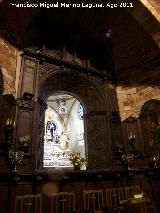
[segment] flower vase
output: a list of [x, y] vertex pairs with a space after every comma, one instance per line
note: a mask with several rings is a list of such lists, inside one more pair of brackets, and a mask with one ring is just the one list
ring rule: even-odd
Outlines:
[[14, 166], [14, 170], [12, 171], [17, 172], [17, 168], [21, 163], [22, 160], [24, 156], [24, 152], [22, 151], [16, 150], [18, 151], [13, 150], [9, 150], [9, 157], [11, 161]]

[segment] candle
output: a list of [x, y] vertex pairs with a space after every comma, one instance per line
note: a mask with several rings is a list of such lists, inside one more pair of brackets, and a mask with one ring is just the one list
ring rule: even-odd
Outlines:
[[12, 126], [14, 129], [15, 125], [15, 120], [11, 119], [13, 118], [8, 118], [6, 122], [6, 126]]
[[6, 122], [6, 125], [9, 125], [9, 117]]

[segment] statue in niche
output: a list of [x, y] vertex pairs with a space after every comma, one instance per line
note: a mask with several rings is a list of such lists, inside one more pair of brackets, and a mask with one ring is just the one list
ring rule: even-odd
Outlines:
[[134, 133], [131, 131], [130, 130], [128, 137], [128, 143], [131, 147], [133, 151], [134, 150], [136, 149], [136, 143], [135, 145], [136, 137], [135, 133]]
[[64, 155], [65, 153], [65, 152], [69, 147], [69, 140], [66, 135], [65, 132], [62, 132], [60, 136], [60, 146], [63, 151]]
[[50, 132], [51, 137], [53, 138], [54, 134], [54, 133], [56, 130], [56, 126], [54, 122], [55, 121], [48, 121], [47, 123], [47, 127]]
[[127, 149], [130, 154], [138, 155], [140, 150], [139, 142], [138, 133], [137, 118], [133, 117], [134, 116], [129, 116], [124, 122], [124, 129], [126, 137]]
[[47, 140], [51, 142], [59, 143], [59, 135], [57, 133], [57, 128], [56, 123], [52, 120], [48, 120], [46, 126]]
[[137, 146], [136, 139], [137, 141], [136, 136], [136, 130], [134, 129], [130, 129], [130, 131], [128, 135], [128, 144], [130, 148], [128, 149], [130, 149], [130, 153], [135, 154], [133, 155], [138, 155], [139, 151], [137, 148]]

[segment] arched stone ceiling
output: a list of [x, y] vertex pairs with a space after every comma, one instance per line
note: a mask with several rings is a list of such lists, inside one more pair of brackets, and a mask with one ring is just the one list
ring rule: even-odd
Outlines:
[[[126, 0], [124, 1], [128, 3], [132, 2], [134, 6], [133, 8], [127, 8], [130, 13], [152, 37], [153, 39], [158, 45], [160, 48], [160, 1], [158, 0]], [[122, 2], [122, 0], [117, 0], [117, 2]]]
[[160, 1], [158, 0], [140, 0], [148, 9], [155, 17], [160, 23]]
[[[62, 46], [65, 45], [70, 49], [74, 49], [80, 53], [86, 54], [84, 57], [92, 57], [93, 60], [98, 58], [100, 65], [105, 62], [104, 66], [102, 68], [110, 69], [110, 65], [112, 58], [112, 46], [113, 48], [114, 62], [117, 75], [119, 80], [126, 80], [133, 72], [135, 76], [140, 71], [137, 67], [145, 71], [145, 76], [148, 75], [151, 63], [159, 66], [160, 51], [159, 49], [160, 39], [159, 37], [160, 27], [159, 23], [147, 9], [143, 5], [139, 0], [126, 0], [129, 2], [134, 2], [134, 8], [107, 9], [105, 8], [96, 9], [98, 8], [89, 9], [81, 8], [77, 9], [73, 8], [58, 8], [54, 9], [32, 8], [14, 8], [10, 6], [11, 0], [4, 0], [0, 5], [0, 35], [5, 37], [10, 42], [20, 49], [27, 46], [34, 45], [42, 45], [48, 43], [51, 49], [56, 45]], [[106, 38], [106, 32], [111, 29], [111, 36]], [[116, 2], [121, 0], [111, 0], [108, 2]], [[27, 1], [21, 0], [22, 3]]]

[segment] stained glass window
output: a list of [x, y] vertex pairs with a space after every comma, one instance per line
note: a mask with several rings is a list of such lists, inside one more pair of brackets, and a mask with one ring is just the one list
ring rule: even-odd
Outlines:
[[82, 119], [84, 114], [84, 111], [82, 105], [80, 104], [78, 108], [78, 113], [77, 111], [79, 119]]

